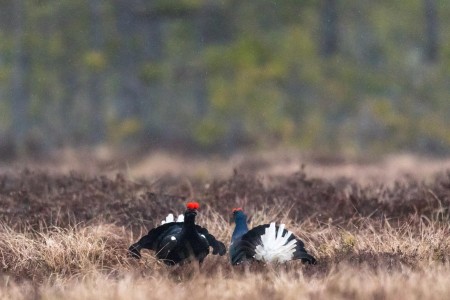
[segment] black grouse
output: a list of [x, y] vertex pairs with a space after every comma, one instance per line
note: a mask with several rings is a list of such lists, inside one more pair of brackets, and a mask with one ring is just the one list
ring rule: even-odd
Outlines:
[[129, 247], [129, 252], [131, 256], [139, 259], [141, 256], [140, 249], [149, 249], [155, 251], [157, 258], [163, 260], [165, 264], [170, 265], [180, 264], [197, 259], [201, 264], [210, 251], [208, 247], [212, 247], [214, 255], [218, 254], [222, 256], [226, 253], [226, 246], [221, 242], [216, 240], [214, 236], [209, 233], [207, 229], [195, 224], [195, 218], [200, 204], [194, 202], [187, 203], [187, 209], [184, 214], [184, 223], [179, 217], [177, 222], [173, 222], [173, 217], [168, 216], [161, 226], [152, 229], [136, 243]]
[[270, 263], [281, 263], [292, 260], [301, 259], [303, 263], [316, 264], [316, 259], [307, 252], [304, 247], [304, 243], [290, 232], [284, 228], [284, 224], [277, 226], [274, 222], [269, 224], [260, 225], [248, 231], [247, 222], [247, 217], [241, 208], [233, 209], [233, 217], [236, 225], [233, 233], [229, 250], [230, 259], [232, 264], [236, 265], [249, 260], [255, 260]]

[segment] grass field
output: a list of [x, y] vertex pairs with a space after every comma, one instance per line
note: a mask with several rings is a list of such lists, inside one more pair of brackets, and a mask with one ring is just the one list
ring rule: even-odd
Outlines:
[[[147, 177], [144, 163], [119, 174], [75, 168], [76, 172], [56, 170], [44, 171], [33, 168], [19, 171], [4, 167], [0, 175], [0, 299], [170, 299], [301, 299], [444, 299], [450, 295], [450, 237], [449, 232], [450, 172], [446, 164], [411, 158], [407, 169], [395, 160], [367, 164], [337, 161], [324, 165], [312, 160], [305, 162], [307, 168], [288, 168], [289, 159], [274, 163], [269, 159], [265, 160], [241, 161], [234, 172], [231, 167], [217, 175], [202, 164], [201, 171], [175, 175], [155, 175], [150, 164]], [[126, 254], [127, 247], [171, 212], [181, 213], [187, 200], [198, 200], [201, 204], [198, 222], [228, 246], [232, 230], [230, 209], [242, 205], [251, 217], [251, 226], [275, 220], [282, 222], [305, 242], [307, 250], [319, 260], [315, 266], [303, 265], [299, 262], [271, 266], [257, 265], [230, 267], [227, 257], [208, 256], [201, 268], [194, 264], [176, 267], [168, 267], [154, 259], [153, 253], [144, 251], [141, 261], [129, 259]], [[262, 175], [261, 169], [274, 171]]]

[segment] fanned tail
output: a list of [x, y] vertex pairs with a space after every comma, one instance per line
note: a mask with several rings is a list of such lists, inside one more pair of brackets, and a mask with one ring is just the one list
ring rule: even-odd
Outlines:
[[161, 225], [168, 223], [174, 222], [174, 216], [171, 212], [170, 214], [168, 214], [166, 218], [164, 219], [166, 220], [161, 221]]
[[297, 245], [297, 246], [293, 259], [299, 259], [304, 263], [311, 264], [315, 265], [317, 262], [315, 258], [307, 252], [303, 245], [302, 246], [299, 242]]
[[275, 262], [282, 263], [293, 259], [296, 251], [297, 245], [297, 241], [295, 238], [290, 240], [288, 239], [292, 236], [292, 232], [288, 231], [285, 232], [285, 225], [281, 224], [277, 230], [274, 222], [272, 222], [269, 227], [265, 229], [265, 233], [261, 237], [261, 245], [256, 246], [254, 259], [269, 262]]
[[[166, 218], [164, 219], [166, 220], [161, 221], [161, 225], [163, 225], [169, 223], [175, 222], [174, 216], [171, 212], [170, 214], [168, 214]], [[184, 215], [182, 214], [178, 216], [176, 222], [184, 222]]]

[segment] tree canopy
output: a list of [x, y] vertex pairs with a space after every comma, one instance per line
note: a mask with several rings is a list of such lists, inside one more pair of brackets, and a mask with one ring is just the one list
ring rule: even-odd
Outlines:
[[272, 146], [279, 143], [314, 151], [352, 153], [408, 150], [436, 154], [450, 153], [450, 100], [450, 6], [443, 0], [348, 1], [270, 0], [241, 1], [231, 0], [46, 0], [1, 0], [0, 8], [0, 150], [29, 151], [71, 145], [142, 143], [153, 146], [182, 145], [208, 150], [231, 151], [243, 146]]

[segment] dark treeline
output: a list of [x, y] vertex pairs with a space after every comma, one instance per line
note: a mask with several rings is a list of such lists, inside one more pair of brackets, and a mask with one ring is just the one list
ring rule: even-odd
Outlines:
[[248, 1], [226, 0], [0, 0], [0, 148], [3, 154], [18, 154], [64, 146], [107, 144], [140, 144], [150, 147], [171, 146], [230, 152], [241, 146], [259, 146], [279, 143], [297, 146], [302, 149], [351, 153], [409, 150], [437, 154], [450, 153], [450, 100], [450, 6], [443, 0], [350, 1], [328, 0], [260, 0]]

